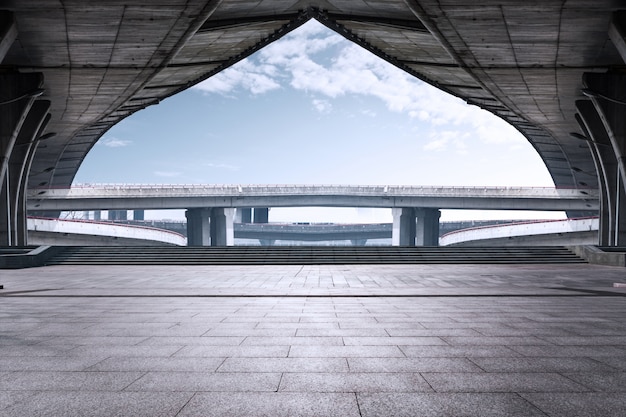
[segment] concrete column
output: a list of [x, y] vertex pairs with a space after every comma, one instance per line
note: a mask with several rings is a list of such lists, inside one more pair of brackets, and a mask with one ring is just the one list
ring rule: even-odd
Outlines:
[[236, 210], [235, 223], [251, 223], [252, 221], [252, 209], [250, 208], [237, 208]]
[[415, 211], [416, 220], [415, 233], [415, 246], [439, 246], [439, 228], [440, 210], [428, 208], [417, 208]]
[[210, 230], [211, 246], [234, 246], [234, 222], [235, 208], [212, 208], [210, 215]]
[[603, 246], [614, 246], [617, 212], [617, 199], [619, 188], [619, 175], [616, 158], [611, 145], [610, 140], [601, 120], [592, 102], [588, 100], [580, 100], [576, 102], [578, 113], [576, 117], [584, 134], [583, 138], [589, 146], [599, 178], [600, 203], [598, 245]]
[[269, 219], [269, 208], [254, 208], [254, 223], [268, 223]]
[[193, 209], [188, 209], [185, 214], [187, 219], [187, 246], [210, 246], [211, 242], [210, 237], [210, 209], [206, 208], [195, 208]]
[[108, 215], [108, 220], [127, 220], [127, 210], [109, 210]]
[[12, 221], [12, 217], [8, 186], [8, 176], [0, 177], [0, 246], [13, 246], [11, 229]]
[[[19, 193], [10, 191], [12, 185], [9, 179], [9, 166], [17, 138], [36, 98], [44, 92], [40, 88], [43, 83], [43, 76], [39, 73], [1, 73], [0, 78], [0, 138], [0, 185], [3, 189], [1, 193], [3, 198], [0, 204], [8, 206], [0, 208], [0, 245], [6, 245], [11, 246], [18, 244], [15, 238], [17, 221], [17, 214], [15, 208], [16, 197]], [[19, 183], [19, 177], [12, 184]], [[0, 53], [3, 48], [0, 44]]]
[[[626, 219], [626, 206], [620, 198], [625, 192], [624, 188], [626, 183], [626, 74], [614, 72], [606, 73], [584, 73], [583, 78], [584, 92], [591, 100], [596, 110], [608, 137], [617, 163], [618, 174], [617, 189], [609, 190], [615, 197], [615, 218], [613, 222], [615, 228], [613, 246], [626, 246]], [[595, 135], [598, 129], [592, 133]]]
[[27, 242], [27, 218], [26, 207], [28, 176], [35, 149], [42, 137], [42, 133], [51, 117], [48, 113], [50, 101], [37, 99], [31, 107], [18, 135], [9, 160], [8, 172], [9, 176], [9, 195], [12, 217], [12, 241], [19, 246], [25, 246]]
[[415, 209], [411, 208], [392, 208], [393, 223], [392, 234], [392, 246], [415, 246], [416, 236], [416, 220]]

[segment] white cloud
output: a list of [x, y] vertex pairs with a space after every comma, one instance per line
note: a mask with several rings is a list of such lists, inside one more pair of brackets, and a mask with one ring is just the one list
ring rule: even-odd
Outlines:
[[125, 140], [113, 137], [109, 137], [111, 138], [105, 138], [99, 141], [98, 144], [112, 148], [125, 147], [131, 144], [133, 142], [129, 140]]
[[[469, 106], [461, 99], [440, 91], [384, 61], [357, 45], [348, 42], [339, 35], [329, 31], [317, 22], [311, 21], [278, 41], [264, 48], [258, 53], [200, 84], [197, 88], [203, 91], [227, 95], [239, 87], [253, 94], [260, 94], [277, 89], [286, 84], [297, 90], [318, 94], [331, 99], [350, 94], [375, 97], [383, 101], [390, 111], [404, 113], [436, 130], [453, 126], [457, 129], [471, 132], [474, 138], [489, 144], [518, 143], [525, 140], [512, 126], [476, 106]], [[439, 138], [428, 143], [424, 149], [434, 150], [445, 146], [450, 141]], [[319, 111], [327, 111], [332, 101], [317, 99], [313, 106]]]
[[332, 109], [332, 104], [327, 100], [314, 99], [313, 101], [313, 105], [316, 110], [321, 113], [330, 113]]
[[156, 171], [152, 173], [156, 176], [169, 178], [178, 177], [182, 175], [182, 173], [181, 172], [171, 171]]
[[264, 65], [256, 66], [249, 58], [241, 61], [232, 67], [206, 80], [194, 87], [202, 91], [209, 93], [217, 93], [226, 95], [239, 87], [249, 91], [253, 94], [261, 94], [276, 89], [280, 88], [280, 84], [272, 78], [276, 72], [276, 68], [271, 65]]
[[202, 165], [209, 168], [217, 169], [221, 169], [231, 171], [237, 171], [241, 168], [238, 166], [229, 164], [221, 163], [206, 163]]

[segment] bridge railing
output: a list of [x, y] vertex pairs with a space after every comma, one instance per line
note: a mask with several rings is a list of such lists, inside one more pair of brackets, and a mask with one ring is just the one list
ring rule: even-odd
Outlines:
[[223, 196], [227, 197], [250, 196], [313, 195], [317, 196], [332, 195], [353, 196], [412, 197], [416, 196], [467, 197], [517, 198], [522, 197], [598, 199], [597, 189], [570, 189], [547, 187], [497, 187], [493, 186], [483, 187], [414, 186], [370, 185], [278, 185], [184, 184], [179, 185], [163, 184], [78, 184], [70, 188], [56, 189], [34, 189], [29, 191], [29, 198], [55, 198], [108, 197], [118, 196], [122, 197], [175, 196]]

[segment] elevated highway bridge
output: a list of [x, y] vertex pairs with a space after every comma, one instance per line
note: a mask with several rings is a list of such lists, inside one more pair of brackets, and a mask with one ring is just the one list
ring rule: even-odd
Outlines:
[[438, 245], [440, 209], [525, 210], [593, 211], [598, 209], [598, 190], [538, 188], [384, 186], [286, 185], [119, 185], [115, 186], [87, 186], [64, 189], [34, 189], [29, 193], [28, 208], [37, 212], [62, 211], [151, 209], [186, 209], [188, 243], [193, 246], [232, 246], [234, 242], [235, 209], [252, 210], [266, 210], [264, 222], [267, 222], [267, 208], [276, 207], [366, 207], [391, 208], [393, 213], [392, 244], [397, 246]]
[[[89, 150], [112, 126], [130, 115], [213, 76], [312, 19], [317, 21], [417, 78], [500, 117], [518, 129], [537, 150], [558, 189], [599, 189], [600, 206], [600, 243], [605, 246], [626, 245], [626, 100], [626, 4], [617, 0], [575, 1], [549, 0], [540, 2], [487, 0], [483, 1], [390, 0], [386, 1], [348, 0], [255, 1], [239, 0], [104, 1], [98, 2], [19, 0], [0, 4], [0, 157], [0, 245], [22, 245], [26, 243], [26, 196], [29, 190], [68, 188]], [[594, 213], [571, 210], [567, 214], [576, 218]]]

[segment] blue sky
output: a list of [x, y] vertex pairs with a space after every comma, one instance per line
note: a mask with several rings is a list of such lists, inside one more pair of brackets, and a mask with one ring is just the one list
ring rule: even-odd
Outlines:
[[[226, 184], [356, 184], [502, 186], [553, 186], [550, 176], [533, 148], [515, 129], [489, 113], [442, 92], [401, 71], [311, 20], [295, 31], [227, 70], [186, 91], [135, 114], [111, 129], [90, 152], [76, 176], [75, 183]], [[273, 209], [270, 215], [273, 221], [374, 221], [380, 218], [380, 210], [317, 210]], [[506, 213], [497, 217], [555, 217], [551, 214]], [[495, 217], [488, 215], [465, 213], [465, 217]], [[459, 216], [445, 213], [443, 218]]]

